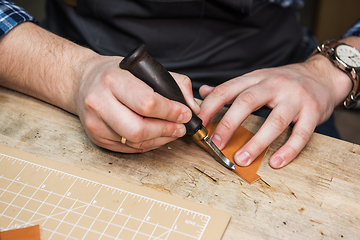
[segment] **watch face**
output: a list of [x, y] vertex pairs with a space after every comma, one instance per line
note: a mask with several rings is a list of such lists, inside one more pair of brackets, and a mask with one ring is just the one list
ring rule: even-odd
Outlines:
[[345, 45], [341, 44], [343, 45], [338, 45], [336, 48], [336, 56], [342, 61], [350, 67], [359, 68], [360, 68], [360, 53], [357, 49], [352, 47], [348, 45]]

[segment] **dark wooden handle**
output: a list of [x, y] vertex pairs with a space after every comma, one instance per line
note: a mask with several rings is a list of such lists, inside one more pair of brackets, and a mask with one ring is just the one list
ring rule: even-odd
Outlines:
[[[133, 51], [122, 60], [120, 64], [120, 68], [124, 69], [129, 71], [135, 76], [146, 83], [155, 90], [154, 91], [169, 99], [182, 103], [188, 106], [182, 93], [179, 87], [174, 79], [167, 70], [158, 61], [153, 58], [147, 53], [146, 46], [143, 44], [138, 48]], [[202, 121], [193, 111], [191, 120], [187, 123], [185, 123], [188, 135], [194, 135], [202, 126]]]

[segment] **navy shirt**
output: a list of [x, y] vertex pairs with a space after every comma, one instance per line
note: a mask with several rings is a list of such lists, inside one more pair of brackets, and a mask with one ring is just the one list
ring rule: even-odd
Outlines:
[[[37, 20], [22, 8], [14, 4], [13, 2], [5, 0], [0, 0], [0, 38], [2, 37], [9, 31], [14, 27], [19, 24], [26, 21], [30, 21], [36, 23], [37, 23]], [[269, 2], [279, 4], [283, 7], [290, 7], [301, 8], [304, 4], [304, 0], [269, 0]], [[360, 17], [354, 24], [344, 35], [344, 37], [353, 36], [360, 36]]]
[[[14, 4], [13, 2], [5, 0], [0, 0], [0, 38], [3, 36], [14, 27], [20, 23], [27, 21], [33, 21], [31, 22], [37, 23], [37, 21], [34, 17], [29, 14], [22, 8]], [[284, 7], [294, 7], [299, 8], [303, 6], [304, 4], [304, 0], [269, 0], [269, 2], [279, 4]], [[359, 28], [360, 30], [360, 25]]]

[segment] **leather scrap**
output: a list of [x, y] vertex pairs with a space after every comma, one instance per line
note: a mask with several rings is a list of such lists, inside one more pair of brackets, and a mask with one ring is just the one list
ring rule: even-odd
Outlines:
[[[225, 147], [222, 151], [225, 156], [232, 162], [236, 165], [235, 173], [245, 180], [250, 184], [261, 178], [257, 173], [258, 168], [261, 162], [265, 155], [268, 148], [263, 151], [249, 166], [243, 167], [236, 164], [234, 160], [234, 154], [252, 138], [254, 134], [245, 128], [240, 126], [235, 132]], [[209, 136], [211, 136], [219, 122], [209, 122], [206, 127], [209, 132]]]
[[34, 225], [36, 226], [32, 226], [24, 228], [14, 229], [6, 231], [0, 232], [0, 240], [40, 240], [40, 229], [39, 225]]

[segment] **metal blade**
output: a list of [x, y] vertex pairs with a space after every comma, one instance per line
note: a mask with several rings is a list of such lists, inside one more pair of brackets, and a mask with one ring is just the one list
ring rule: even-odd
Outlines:
[[213, 157], [221, 164], [227, 168], [231, 170], [235, 170], [236, 166], [228, 159], [225, 156], [219, 149], [211, 140], [208, 136], [205, 136], [201, 141], [207, 148], [210, 152]]

